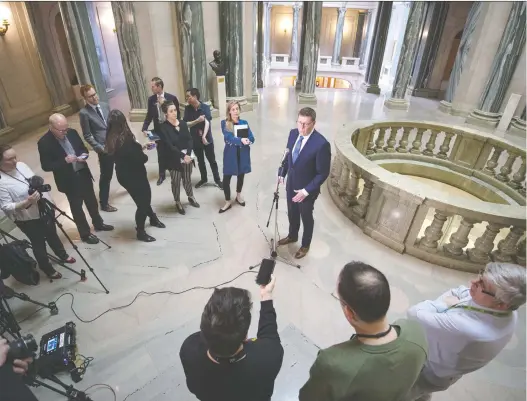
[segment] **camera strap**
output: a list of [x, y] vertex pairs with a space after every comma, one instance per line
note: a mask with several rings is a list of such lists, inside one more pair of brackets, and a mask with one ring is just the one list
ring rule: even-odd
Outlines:
[[17, 181], [26, 184], [29, 188], [29, 179], [23, 175], [17, 167], [16, 170], [23, 178], [24, 176], [25, 181], [21, 180], [14, 176], [2, 170], [0, 170], [3, 173], [13, 179]]
[[389, 328], [385, 331], [380, 333], [374, 334], [355, 334], [350, 338], [352, 339], [356, 337], [367, 338], [374, 339], [378, 339], [384, 337], [389, 334], [393, 327], [392, 325], [389, 325]]

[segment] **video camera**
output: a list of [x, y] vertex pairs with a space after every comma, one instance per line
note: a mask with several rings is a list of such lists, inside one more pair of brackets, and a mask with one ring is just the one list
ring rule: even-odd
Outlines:
[[[40, 351], [38, 359], [35, 360], [32, 372], [35, 376], [38, 375], [44, 378], [48, 378], [60, 372], [65, 371], [69, 371], [72, 379], [76, 383], [83, 379], [75, 364], [77, 358], [76, 351], [76, 336], [75, 323], [69, 322], [62, 327], [52, 331], [42, 336], [40, 343]], [[8, 343], [9, 349], [7, 356], [10, 361], [17, 359], [23, 359], [35, 356], [38, 349], [37, 343], [33, 335], [29, 334]]]
[[36, 192], [42, 193], [51, 191], [51, 186], [48, 184], [44, 184], [44, 179], [41, 177], [36, 175], [27, 179], [29, 185], [28, 194], [31, 195]]

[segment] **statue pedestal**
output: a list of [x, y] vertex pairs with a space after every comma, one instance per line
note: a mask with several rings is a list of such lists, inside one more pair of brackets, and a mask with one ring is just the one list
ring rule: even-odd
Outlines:
[[225, 76], [216, 76], [213, 85], [213, 103], [215, 108], [218, 109], [220, 119], [221, 118], [225, 118], [226, 114], [226, 104], [227, 102], [226, 95]]

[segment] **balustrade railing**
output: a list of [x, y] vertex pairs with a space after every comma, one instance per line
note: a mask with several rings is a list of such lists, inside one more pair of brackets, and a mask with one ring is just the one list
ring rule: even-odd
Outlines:
[[[469, 129], [418, 122], [399, 121], [378, 123], [358, 122], [338, 133], [335, 141], [336, 152], [328, 184], [330, 194], [340, 210], [368, 235], [380, 242], [402, 253], [407, 253], [436, 264], [467, 271], [477, 271], [491, 260], [525, 264], [526, 244], [525, 199], [526, 151], [503, 140]], [[382, 167], [383, 162], [394, 159], [445, 167], [463, 175], [462, 179], [480, 181], [491, 185], [504, 199], [500, 204], [462, 198], [422, 185], [408, 177], [393, 173]]]

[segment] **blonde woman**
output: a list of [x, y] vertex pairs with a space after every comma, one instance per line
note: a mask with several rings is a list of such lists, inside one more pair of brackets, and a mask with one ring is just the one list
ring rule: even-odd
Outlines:
[[[250, 145], [254, 143], [255, 139], [247, 121], [240, 119], [240, 103], [233, 101], [227, 105], [227, 114], [226, 119], [221, 121], [221, 127], [224, 138], [225, 145], [223, 159], [223, 187], [226, 203], [219, 211], [219, 213], [224, 213], [232, 207], [230, 187], [231, 176], [237, 176], [236, 197], [236, 201], [240, 206], [245, 206], [245, 202], [241, 194], [245, 175], [251, 172], [250, 151]], [[246, 126], [247, 130], [245, 132], [247, 137], [240, 137], [235, 134], [236, 126]]]

